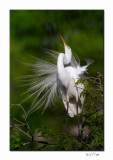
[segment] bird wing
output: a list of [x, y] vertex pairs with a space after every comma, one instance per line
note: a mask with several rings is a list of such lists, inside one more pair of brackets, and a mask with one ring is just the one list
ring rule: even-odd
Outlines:
[[[67, 109], [67, 94], [65, 88], [60, 87], [60, 93], [64, 104], [66, 111]], [[70, 107], [71, 103], [69, 101], [68, 106], [69, 106], [68, 109], [68, 113], [70, 117], [74, 117], [74, 114], [72, 108]]]
[[[77, 115], [77, 106], [78, 104], [78, 113], [80, 113], [82, 111], [81, 108], [80, 102], [77, 104], [76, 100], [75, 96], [76, 98], [76, 93], [78, 96], [77, 86], [76, 88], [75, 83], [78, 79], [75, 80], [74, 77], [72, 78], [74, 79], [71, 81], [70, 82], [69, 87], [68, 85], [69, 92], [66, 92], [68, 91], [64, 88], [66, 87], [60, 87], [61, 89], [61, 93], [63, 102], [66, 110], [67, 110], [67, 102], [68, 104], [68, 113], [70, 117], [75, 117], [73, 116]], [[69, 76], [74, 76], [75, 76], [75, 78], [77, 78], [76, 75], [75, 71], [77, 71], [72, 67], [66, 67], [66, 69], [69, 73], [70, 72], [71, 75]], [[68, 99], [69, 96], [69, 101]]]

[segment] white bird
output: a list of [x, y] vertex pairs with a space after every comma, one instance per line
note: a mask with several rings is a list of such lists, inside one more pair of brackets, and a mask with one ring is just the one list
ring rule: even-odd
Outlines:
[[[62, 98], [66, 111], [68, 108], [68, 113], [70, 117], [74, 117], [74, 115], [76, 115], [81, 112], [83, 107], [85, 98], [81, 96], [80, 95], [84, 88], [83, 84], [80, 84], [76, 86], [75, 83], [79, 78], [83, 77], [83, 74], [87, 71], [87, 67], [94, 61], [92, 61], [88, 59], [87, 61], [87, 65], [82, 67], [80, 65], [79, 59], [76, 55], [75, 59], [72, 55], [71, 48], [69, 47], [61, 36], [61, 37], [63, 41], [65, 50], [65, 54], [50, 50], [46, 50], [46, 53], [52, 57], [56, 62], [57, 60], [57, 65], [34, 57], [35, 61], [33, 64], [30, 64], [31, 69], [32, 67], [33, 72], [31, 75], [25, 76], [24, 77], [27, 84], [25, 84], [30, 86], [26, 92], [24, 93], [29, 93], [29, 95], [24, 101], [31, 97], [35, 97], [33, 102], [29, 111], [29, 115], [35, 111], [40, 107], [45, 104], [45, 106], [44, 110], [52, 103], [53, 105], [56, 99], [58, 93], [60, 94], [58, 95]], [[58, 90], [59, 92], [56, 91]]]
[[[74, 117], [74, 115], [78, 115], [82, 110], [82, 109], [84, 102], [85, 97], [81, 96], [80, 95], [84, 88], [83, 84], [80, 84], [76, 86], [75, 84], [80, 77], [81, 79], [83, 72], [87, 70], [85, 69], [88, 67], [84, 67], [85, 70], [84, 71], [80, 66], [77, 62], [76, 65], [74, 67], [70, 66], [65, 67], [64, 64], [72, 62], [71, 61], [71, 54], [72, 56], [71, 48], [67, 45], [62, 37], [61, 37], [64, 43], [65, 51], [65, 55], [64, 53], [60, 53], [58, 57], [57, 66], [57, 73], [59, 89], [62, 96], [62, 99], [65, 107], [68, 112], [68, 113], [70, 117]], [[78, 107], [78, 102], [80, 98], [82, 106], [81, 104]]]

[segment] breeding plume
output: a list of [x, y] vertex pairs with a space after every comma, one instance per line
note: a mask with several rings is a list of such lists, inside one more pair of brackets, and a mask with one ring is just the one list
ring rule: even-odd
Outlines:
[[87, 58], [86, 62], [87, 62], [86, 66], [80, 66], [80, 62], [78, 57], [76, 56], [77, 57], [72, 56], [72, 52], [70, 47], [67, 45], [62, 36], [61, 37], [62, 41], [63, 39], [64, 47], [64, 52], [66, 53], [61, 53], [54, 51], [50, 50], [46, 50], [47, 58], [49, 57], [53, 58], [53, 59], [55, 63], [51, 63], [47, 61], [38, 58], [34, 58], [34, 63], [29, 65], [33, 71], [31, 75], [25, 76], [23, 77], [29, 87], [27, 91], [23, 94], [28, 93], [28, 96], [24, 101], [32, 97], [34, 97], [34, 99], [29, 111], [29, 115], [35, 111], [39, 108], [44, 105], [44, 111], [49, 105], [53, 104], [54, 105], [55, 100], [57, 100], [59, 95], [62, 100], [67, 111], [68, 110], [69, 117], [74, 117], [74, 115], [76, 115], [81, 112], [84, 104], [85, 97], [81, 96], [80, 95], [84, 88], [83, 84], [75, 85], [75, 83], [79, 78], [83, 77], [84, 73], [87, 71], [87, 67], [93, 62]]

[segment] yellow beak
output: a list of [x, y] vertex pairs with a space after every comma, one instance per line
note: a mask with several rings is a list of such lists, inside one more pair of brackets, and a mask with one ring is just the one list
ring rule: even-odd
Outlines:
[[60, 36], [63, 42], [66, 46], [68, 46], [61, 35]]

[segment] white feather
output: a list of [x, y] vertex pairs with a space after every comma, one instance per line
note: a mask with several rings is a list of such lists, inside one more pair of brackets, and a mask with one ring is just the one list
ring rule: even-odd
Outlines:
[[[31, 75], [23, 76], [22, 79], [26, 86], [30, 86], [24, 94], [29, 94], [29, 96], [23, 100], [23, 102], [32, 97], [34, 97], [34, 100], [30, 108], [29, 113], [30, 114], [32, 113], [45, 104], [44, 111], [49, 105], [54, 104], [55, 99], [57, 99], [58, 91], [57, 93], [57, 89], [59, 92], [59, 96], [62, 97], [65, 108], [67, 108], [65, 99], [63, 99], [64, 96], [62, 92], [61, 94], [61, 84], [59, 79], [58, 76], [57, 64], [51, 63], [47, 61], [37, 58], [33, 57], [34, 60], [32, 64], [29, 64], [30, 70], [31, 68], [32, 73]], [[74, 57], [73, 55], [71, 59], [71, 66], [73, 66], [75, 68], [79, 67], [79, 69], [82, 73], [84, 69], [83, 66], [81, 69], [80, 64], [80, 62], [78, 56]], [[50, 50], [45, 50], [47, 55], [48, 55], [53, 58], [54, 62], [56, 62], [58, 58], [59, 54], [59, 52]], [[69, 103], [70, 107], [68, 111], [70, 116], [73, 117], [76, 113], [76, 107], [72, 105], [75, 102], [71, 101]], [[92, 63], [88, 60], [87, 61], [87, 66]], [[79, 96], [81, 92], [81, 91], [79, 88]], [[64, 60], [66, 64], [66, 56]], [[79, 109], [79, 113], [81, 111], [80, 107]], [[85, 67], [87, 68], [86, 65]], [[67, 62], [69, 62], [68, 60]]]

